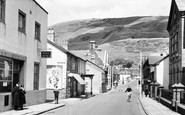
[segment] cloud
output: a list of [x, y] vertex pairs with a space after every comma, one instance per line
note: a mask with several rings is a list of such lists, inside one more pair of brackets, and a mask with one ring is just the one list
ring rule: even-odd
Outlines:
[[49, 13], [48, 17], [49, 23], [49, 25], [53, 25], [53, 24], [65, 21], [80, 19], [96, 18], [119, 17], [139, 16], [154, 15], [169, 15], [169, 11], [171, 2], [170, 0], [37, 0], [40, 5], [44, 7]]

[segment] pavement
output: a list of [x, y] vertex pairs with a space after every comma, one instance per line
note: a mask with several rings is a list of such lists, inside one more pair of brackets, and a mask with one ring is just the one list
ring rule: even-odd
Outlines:
[[157, 101], [151, 98], [143, 96], [144, 97], [138, 97], [138, 99], [142, 107], [145, 114], [148, 115], [182, 115], [178, 113], [173, 111], [167, 107], [163, 105]]
[[[76, 103], [74, 102], [82, 100], [82, 98], [69, 98], [67, 99], [61, 99], [59, 100], [59, 104], [56, 104], [53, 102], [54, 101], [41, 104], [35, 105], [24, 107], [24, 110], [17, 110], [19, 111], [12, 110], [4, 112], [1, 112], [0, 115], [36, 115], [40, 114], [56, 109], [64, 106], [68, 103]], [[157, 101], [152, 99], [148, 97], [144, 97], [144, 96], [142, 97], [138, 97], [138, 99], [145, 114], [148, 115], [180, 115], [180, 114], [175, 112], [158, 102]], [[113, 91], [110, 91], [106, 93], [113, 93]]]
[[54, 104], [56, 103], [53, 101], [41, 104], [29, 106], [24, 107], [24, 110], [12, 110], [4, 112], [1, 112], [0, 115], [38, 115], [52, 110], [62, 107], [66, 105], [66, 103], [73, 103], [77, 101], [79, 101], [82, 99], [80, 98], [70, 98], [66, 99], [60, 99], [58, 104]]

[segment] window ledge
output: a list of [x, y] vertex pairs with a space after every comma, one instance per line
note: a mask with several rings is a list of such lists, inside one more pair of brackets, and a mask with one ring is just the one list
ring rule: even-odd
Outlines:
[[26, 35], [26, 32], [21, 29], [18, 29], [18, 31]]

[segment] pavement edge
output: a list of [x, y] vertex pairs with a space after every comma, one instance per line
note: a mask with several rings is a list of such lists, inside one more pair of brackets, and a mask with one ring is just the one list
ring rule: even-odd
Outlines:
[[49, 109], [39, 112], [33, 115], [39, 115], [47, 112], [52, 110], [57, 109], [66, 105], [62, 105]]
[[138, 108], [142, 108], [142, 113], [146, 115], [149, 115], [146, 111], [141, 101], [139, 96], [138, 95], [137, 99], [139, 102], [140, 103], [140, 107]]

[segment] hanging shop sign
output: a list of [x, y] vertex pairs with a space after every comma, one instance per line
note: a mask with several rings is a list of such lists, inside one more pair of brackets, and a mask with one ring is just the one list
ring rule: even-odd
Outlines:
[[51, 51], [41, 51], [41, 58], [51, 58]]

